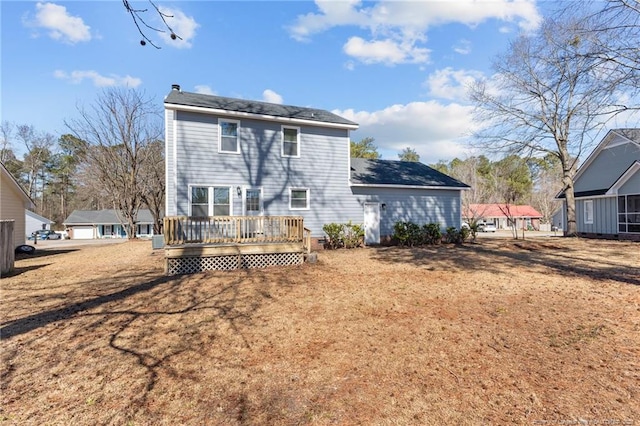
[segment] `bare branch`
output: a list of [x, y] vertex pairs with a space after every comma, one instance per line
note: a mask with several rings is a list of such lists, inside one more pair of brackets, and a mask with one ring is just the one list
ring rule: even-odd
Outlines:
[[169, 25], [166, 18], [171, 18], [174, 16], [163, 13], [153, 1], [149, 0], [149, 2], [153, 7], [165, 26], [166, 30], [154, 27], [148, 24], [143, 17], [143, 14], [147, 13], [149, 9], [137, 9], [133, 7], [128, 0], [122, 0], [126, 10], [130, 15], [135, 25], [143, 39], [139, 42], [144, 46], [147, 42], [157, 49], [161, 48], [151, 40], [146, 34], [141, 27], [141, 25], [147, 29], [155, 32], [162, 33], [169, 31], [170, 37], [174, 40], [178, 39], [182, 40], [182, 38], [177, 35]]

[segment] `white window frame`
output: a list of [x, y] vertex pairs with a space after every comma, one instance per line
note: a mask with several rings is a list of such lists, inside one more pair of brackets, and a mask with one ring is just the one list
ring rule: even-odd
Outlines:
[[[300, 158], [301, 142], [300, 144], [301, 134], [300, 127], [290, 126], [284, 126], [284, 124], [281, 128], [281, 153], [282, 157], [295, 158]], [[297, 155], [289, 155], [285, 153], [284, 144], [285, 146], [285, 129], [291, 129], [296, 130], [296, 135]]]
[[[310, 210], [310, 192], [309, 188], [299, 187], [293, 187], [289, 188], [289, 209], [292, 210]], [[293, 191], [305, 191], [306, 193], [306, 207], [293, 207], [292, 204], [292, 195]]]
[[[228, 119], [224, 119], [220, 118], [218, 121], [218, 153], [231, 154], [241, 154], [240, 145], [240, 140], [241, 122], [238, 120]], [[232, 123], [236, 124], [236, 151], [223, 150], [222, 145], [223, 138], [222, 131], [222, 123]]]
[[234, 187], [230, 185], [221, 185], [199, 184], [188, 185], [189, 197], [188, 214], [190, 217], [193, 216], [192, 205], [192, 188], [197, 187], [207, 188], [208, 203], [207, 206], [207, 216], [214, 216], [214, 188], [228, 188], [229, 192], [229, 216], [233, 216], [234, 194]]
[[188, 190], [189, 201], [188, 208], [188, 213], [190, 217], [193, 216], [193, 188], [207, 188], [207, 215], [211, 217], [211, 189], [210, 185], [197, 185], [189, 185]]
[[210, 216], [216, 216], [214, 211], [215, 205], [215, 188], [222, 189], [227, 189], [229, 192], [229, 212], [228, 216], [233, 216], [233, 189], [231, 186], [221, 185], [214, 185], [209, 188], [210, 196], [210, 204], [209, 208], [211, 213]]
[[247, 191], [254, 190], [260, 190], [259, 205], [259, 211], [258, 216], [264, 216], [264, 194], [263, 187], [259, 187], [243, 187], [242, 192], [242, 209], [243, 215], [247, 215], [247, 211], [246, 209], [247, 205], [246, 200]]
[[585, 199], [583, 208], [584, 210], [584, 223], [587, 224], [593, 224], [594, 218], [593, 204], [593, 200], [586, 200]]

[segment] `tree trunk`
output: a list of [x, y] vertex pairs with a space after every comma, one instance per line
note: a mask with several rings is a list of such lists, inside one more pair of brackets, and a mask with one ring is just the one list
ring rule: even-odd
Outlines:
[[577, 236], [576, 210], [575, 203], [574, 189], [573, 176], [569, 176], [566, 172], [563, 178], [563, 182], [565, 185], [566, 213], [566, 228], [564, 231], [564, 235], [569, 237], [573, 237]]

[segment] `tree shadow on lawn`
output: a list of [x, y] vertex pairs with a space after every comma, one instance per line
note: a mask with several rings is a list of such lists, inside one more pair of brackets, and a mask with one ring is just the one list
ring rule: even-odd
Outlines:
[[[305, 264], [297, 270], [289, 268], [268, 268], [264, 270], [243, 270], [227, 272], [210, 272], [169, 277], [151, 273], [137, 277], [104, 279], [104, 285], [114, 286], [108, 281], [121, 280], [120, 286], [130, 285], [125, 288], [11, 321], [3, 325], [0, 331], [2, 341], [58, 322], [57, 330], [39, 338], [56, 340], [56, 352], [60, 351], [62, 355], [72, 353], [77, 362], [89, 366], [77, 367], [61, 364], [59, 360], [43, 360], [42, 375], [56, 366], [83, 380], [96, 376], [96, 372], [103, 368], [125, 368], [130, 376], [145, 377], [143, 387], [139, 389], [140, 381], [125, 381], [123, 392], [135, 395], [128, 404], [126, 416], [131, 417], [140, 414], [148, 415], [147, 397], [161, 378], [167, 377], [184, 379], [190, 367], [184, 365], [184, 355], [191, 360], [208, 357], [211, 346], [243, 346], [248, 350], [251, 346], [251, 339], [244, 334], [254, 325], [254, 312], [269, 304], [274, 303], [295, 285], [305, 281], [306, 269]], [[8, 366], [18, 361], [19, 354], [6, 351], [3, 362]], [[227, 357], [219, 361], [228, 368], [234, 363], [240, 365], [243, 361], [241, 357]], [[16, 371], [8, 368], [3, 375], [2, 382], [8, 384]], [[74, 284], [94, 289], [100, 287], [100, 282], [91, 281]], [[90, 348], [99, 348], [102, 355], [98, 360]], [[92, 373], [80, 372], [80, 368], [94, 369]], [[115, 350], [118, 355], [108, 354], [107, 348]], [[228, 345], [229, 339], [236, 343]], [[196, 375], [190, 380], [198, 381]]]
[[[392, 247], [382, 248], [372, 257], [383, 262], [409, 262], [432, 270], [465, 271], [487, 271], [497, 273], [503, 272], [510, 266], [521, 268], [545, 267], [552, 269], [558, 274], [569, 277], [581, 276], [597, 280], [612, 280], [627, 284], [640, 285], [640, 268], [619, 256], [616, 258], [616, 251], [609, 248], [601, 247], [605, 251], [598, 255], [609, 254], [611, 255], [598, 258], [583, 250], [577, 250], [565, 244], [542, 243], [530, 240], [510, 240], [503, 242], [482, 242], [470, 244], [407, 248]], [[598, 246], [590, 248], [596, 254]]]

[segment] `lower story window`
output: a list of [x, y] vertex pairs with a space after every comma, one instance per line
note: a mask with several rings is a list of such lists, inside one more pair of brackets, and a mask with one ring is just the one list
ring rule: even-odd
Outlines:
[[587, 224], [593, 224], [593, 200], [585, 200], [584, 203], [584, 223]]
[[214, 202], [213, 207], [213, 216], [226, 216], [230, 215], [230, 187], [214, 187], [213, 190], [214, 195], [213, 198]]
[[218, 216], [227, 216], [231, 214], [231, 202], [230, 187], [191, 187], [191, 216], [197, 217]]
[[291, 188], [290, 191], [290, 209], [295, 210], [309, 209], [309, 189], [305, 188]]
[[624, 233], [640, 233], [640, 195], [623, 195], [618, 197], [618, 222], [619, 232]]

